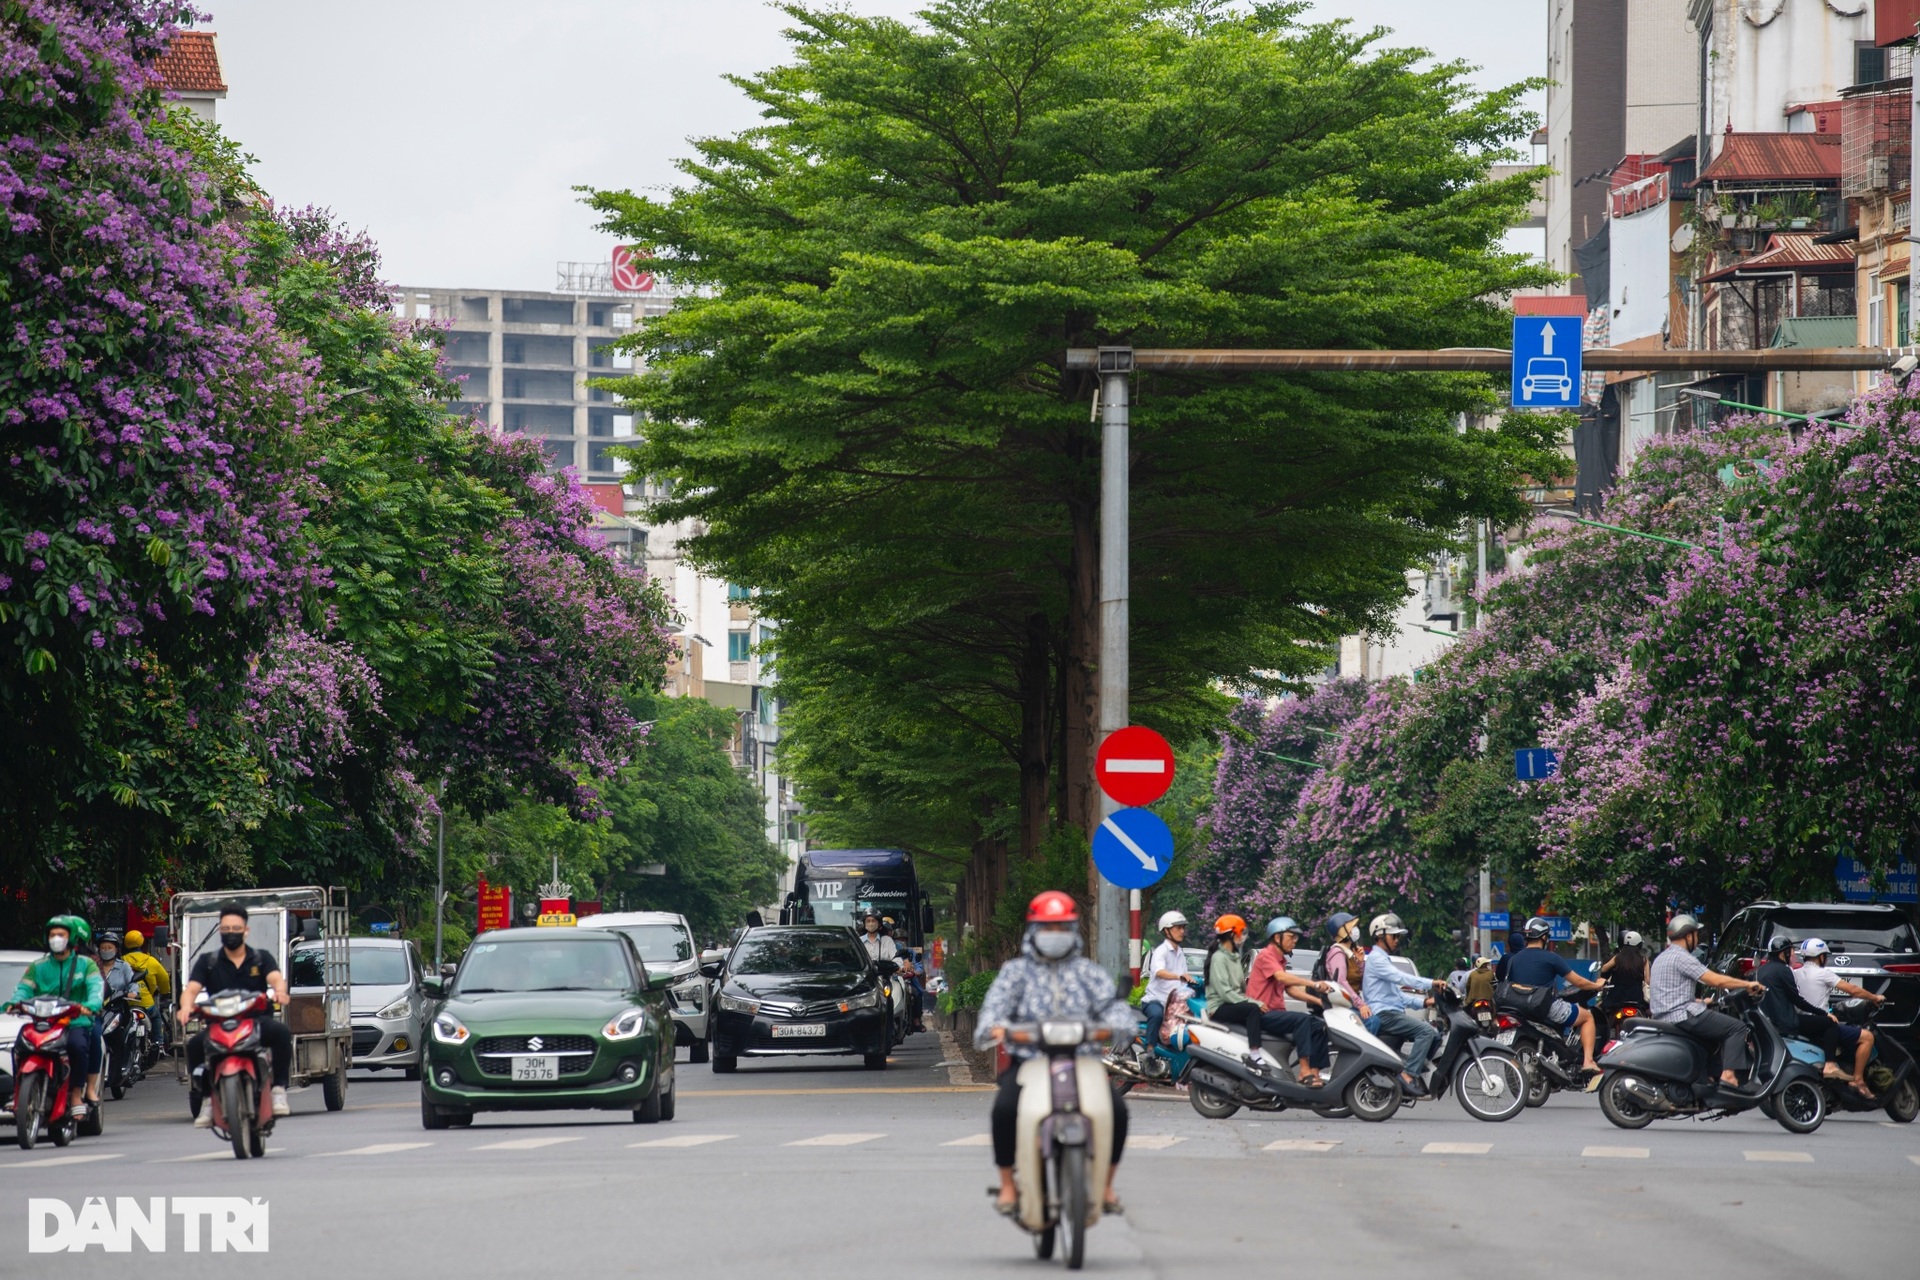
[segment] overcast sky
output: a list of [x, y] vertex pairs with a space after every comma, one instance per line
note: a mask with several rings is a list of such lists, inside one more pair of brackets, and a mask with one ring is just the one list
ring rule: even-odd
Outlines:
[[[229, 96], [219, 107], [220, 124], [258, 160], [257, 174], [280, 204], [322, 204], [381, 244], [389, 281], [408, 285], [549, 289], [557, 260], [604, 260], [613, 242], [593, 228], [574, 185], [640, 189], [671, 185], [688, 137], [730, 133], [755, 122], [749, 102], [720, 76], [756, 71], [784, 60], [784, 16], [759, 0], [332, 0], [323, 5], [282, 0], [201, 0], [217, 33]], [[1318, 13], [1393, 28], [1397, 40], [1478, 65], [1489, 87], [1544, 73], [1545, 17], [1540, 0], [1319, 0]], [[925, 0], [849, 0], [855, 11], [909, 16]]]

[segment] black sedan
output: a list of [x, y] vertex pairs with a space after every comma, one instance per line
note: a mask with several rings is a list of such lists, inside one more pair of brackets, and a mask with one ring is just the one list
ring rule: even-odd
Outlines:
[[849, 930], [835, 926], [766, 926], [748, 930], [734, 945], [724, 962], [707, 967], [717, 992], [709, 1024], [712, 1069], [720, 1073], [735, 1071], [740, 1057], [860, 1055], [867, 1070], [884, 1070], [893, 1041], [887, 983], [898, 968], [892, 961], [873, 961]]

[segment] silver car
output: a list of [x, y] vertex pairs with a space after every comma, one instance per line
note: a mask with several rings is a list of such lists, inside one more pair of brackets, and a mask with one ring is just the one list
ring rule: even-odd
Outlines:
[[20, 950], [0, 950], [0, 1111], [11, 1112], [12, 1084], [12, 1047], [27, 1019], [4, 1010], [27, 967], [42, 956], [43, 952]]
[[707, 1027], [712, 985], [702, 975], [692, 932], [685, 917], [674, 912], [640, 911], [583, 916], [577, 922], [580, 927], [611, 929], [627, 934], [636, 944], [650, 977], [665, 973], [672, 979], [668, 991], [670, 1013], [676, 1028], [676, 1045], [689, 1047], [691, 1063], [706, 1063], [709, 1057]]
[[[418, 1080], [427, 1003], [421, 988], [422, 966], [415, 943], [399, 938], [369, 936], [349, 938], [350, 1016], [352, 1034], [351, 1065], [358, 1069], [400, 1068], [406, 1080]], [[289, 962], [289, 981], [292, 988], [320, 985], [321, 946], [317, 942], [294, 945]]]

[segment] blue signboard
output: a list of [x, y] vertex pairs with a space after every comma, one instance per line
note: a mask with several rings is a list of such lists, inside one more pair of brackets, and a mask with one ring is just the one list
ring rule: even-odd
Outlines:
[[1096, 867], [1108, 882], [1125, 889], [1144, 888], [1160, 880], [1170, 867], [1174, 851], [1173, 836], [1166, 823], [1150, 810], [1139, 808], [1122, 808], [1107, 817], [1093, 833], [1092, 852]]
[[1558, 770], [1557, 749], [1544, 747], [1517, 749], [1514, 754], [1516, 778], [1520, 780], [1539, 780], [1555, 776]]
[[1569, 917], [1561, 916], [1545, 916], [1552, 930], [1548, 939], [1552, 942], [1571, 942], [1573, 935], [1573, 923]]
[[375, 934], [388, 934], [393, 931], [394, 925], [392, 922], [370, 922], [368, 925], [369, 932]]
[[1516, 316], [1513, 321], [1512, 360], [1510, 400], [1514, 408], [1568, 409], [1580, 406], [1582, 320], [1579, 316]]
[[1875, 892], [1871, 873], [1866, 865], [1851, 857], [1842, 855], [1836, 863], [1836, 881], [1843, 900], [1861, 902], [1920, 902], [1920, 869], [1913, 860], [1903, 859], [1897, 867], [1886, 872], [1886, 892]]
[[1510, 913], [1504, 912], [1483, 912], [1478, 914], [1477, 921], [1477, 929], [1504, 932], [1510, 929]]

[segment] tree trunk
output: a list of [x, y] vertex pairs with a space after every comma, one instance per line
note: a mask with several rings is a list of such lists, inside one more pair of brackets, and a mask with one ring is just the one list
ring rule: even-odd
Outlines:
[[1053, 687], [1048, 626], [1046, 614], [1036, 612], [1028, 618], [1026, 643], [1020, 679], [1022, 700], [1019, 850], [1022, 860], [1031, 861], [1038, 857], [1049, 823], [1053, 714]]

